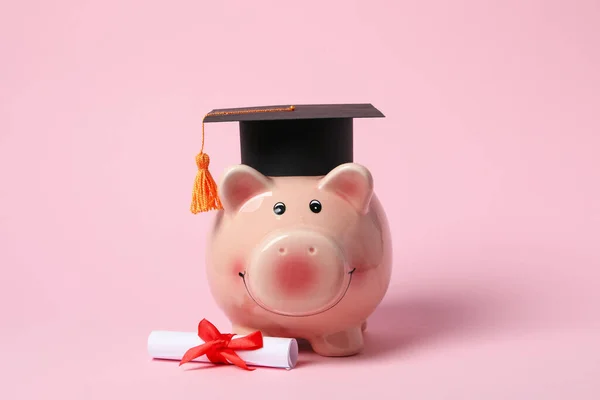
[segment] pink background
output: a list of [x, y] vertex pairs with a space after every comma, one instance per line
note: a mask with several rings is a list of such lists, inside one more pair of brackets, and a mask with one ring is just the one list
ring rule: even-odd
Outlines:
[[[0, 347], [0, 398], [102, 399], [124, 397], [154, 399], [193, 398], [318, 398], [320, 394], [342, 398], [461, 399], [596, 399], [600, 397], [600, 30], [599, 1], [361, 1], [5, 1], [0, 8]], [[230, 328], [208, 293], [203, 264], [204, 241], [212, 215], [191, 215], [189, 208], [202, 115], [213, 108], [260, 105], [372, 101], [388, 118], [356, 121], [355, 160], [371, 168], [393, 229], [395, 256], [393, 280], [387, 297], [370, 322], [365, 353], [355, 358], [325, 359], [303, 352], [297, 370], [260, 370], [249, 373], [232, 367], [178, 368], [176, 363], [150, 361], [145, 350], [147, 334], [154, 329], [193, 331], [204, 316], [226, 332]], [[237, 125], [208, 126], [207, 149], [217, 179], [225, 167], [239, 162]]]

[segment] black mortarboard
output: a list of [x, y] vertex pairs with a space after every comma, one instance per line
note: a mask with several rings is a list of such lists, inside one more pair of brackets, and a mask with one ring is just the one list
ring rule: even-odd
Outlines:
[[[241, 163], [250, 166], [266, 176], [318, 176], [325, 175], [339, 165], [353, 161], [353, 119], [384, 117], [382, 113], [370, 104], [325, 104], [319, 105], [274, 106], [227, 109], [216, 109], [206, 115], [203, 122], [239, 122], [240, 136]], [[206, 191], [208, 183], [200, 183], [197, 176], [192, 213], [221, 207], [217, 196], [211, 197], [201, 193]], [[200, 170], [208, 166], [208, 158], [202, 151], [196, 159]], [[199, 200], [214, 204], [198, 205]], [[212, 188], [207, 191], [216, 190], [213, 182], [209, 182]]]

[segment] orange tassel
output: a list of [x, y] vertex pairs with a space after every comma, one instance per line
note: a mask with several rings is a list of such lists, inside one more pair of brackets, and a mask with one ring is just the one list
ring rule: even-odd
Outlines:
[[196, 157], [196, 162], [198, 169], [194, 185], [191, 209], [191, 212], [195, 214], [211, 210], [222, 210], [223, 207], [218, 195], [218, 191], [217, 186], [208, 168], [210, 160], [209, 156], [201, 151]]
[[193, 189], [192, 203], [190, 208], [191, 212], [195, 214], [212, 210], [222, 210], [223, 207], [218, 195], [218, 191], [217, 186], [213, 178], [208, 169], [210, 158], [204, 151], [204, 139], [205, 134], [204, 129], [204, 118], [202, 124], [202, 144], [200, 153], [196, 157], [196, 163], [198, 168]]
[[200, 152], [196, 157], [196, 162], [198, 169], [193, 190], [192, 203], [190, 209], [192, 213], [196, 214], [202, 212], [213, 210], [222, 210], [223, 206], [219, 198], [217, 186], [208, 169], [210, 158], [204, 151], [204, 141], [205, 137], [204, 122], [207, 116], [216, 115], [243, 114], [267, 112], [295, 111], [295, 105], [283, 108], [271, 108], [254, 110], [234, 111], [227, 111], [213, 112], [206, 115], [202, 121], [202, 144]]

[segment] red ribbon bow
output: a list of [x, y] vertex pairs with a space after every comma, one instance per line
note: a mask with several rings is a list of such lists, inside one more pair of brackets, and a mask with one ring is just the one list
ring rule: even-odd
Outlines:
[[204, 318], [198, 325], [198, 335], [205, 343], [190, 349], [185, 353], [179, 365], [189, 362], [205, 354], [212, 363], [219, 363], [226, 364], [229, 362], [241, 368], [248, 370], [255, 370], [251, 368], [234, 352], [237, 350], [255, 350], [263, 347], [263, 337], [261, 332], [257, 331], [243, 337], [233, 339], [234, 334], [221, 334], [215, 326]]

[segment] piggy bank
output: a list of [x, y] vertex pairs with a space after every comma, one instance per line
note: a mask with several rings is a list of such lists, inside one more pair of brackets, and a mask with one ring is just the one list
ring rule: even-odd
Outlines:
[[268, 177], [247, 165], [237, 165], [226, 170], [219, 185], [223, 208], [217, 214], [208, 239], [206, 264], [209, 287], [216, 302], [232, 323], [233, 333], [244, 334], [259, 330], [266, 336], [299, 338], [307, 340], [315, 352], [323, 356], [350, 356], [363, 349], [363, 335], [367, 320], [384, 297], [390, 283], [392, 258], [391, 235], [383, 207], [374, 192], [372, 175], [367, 168], [353, 162], [341, 164], [325, 175]]

